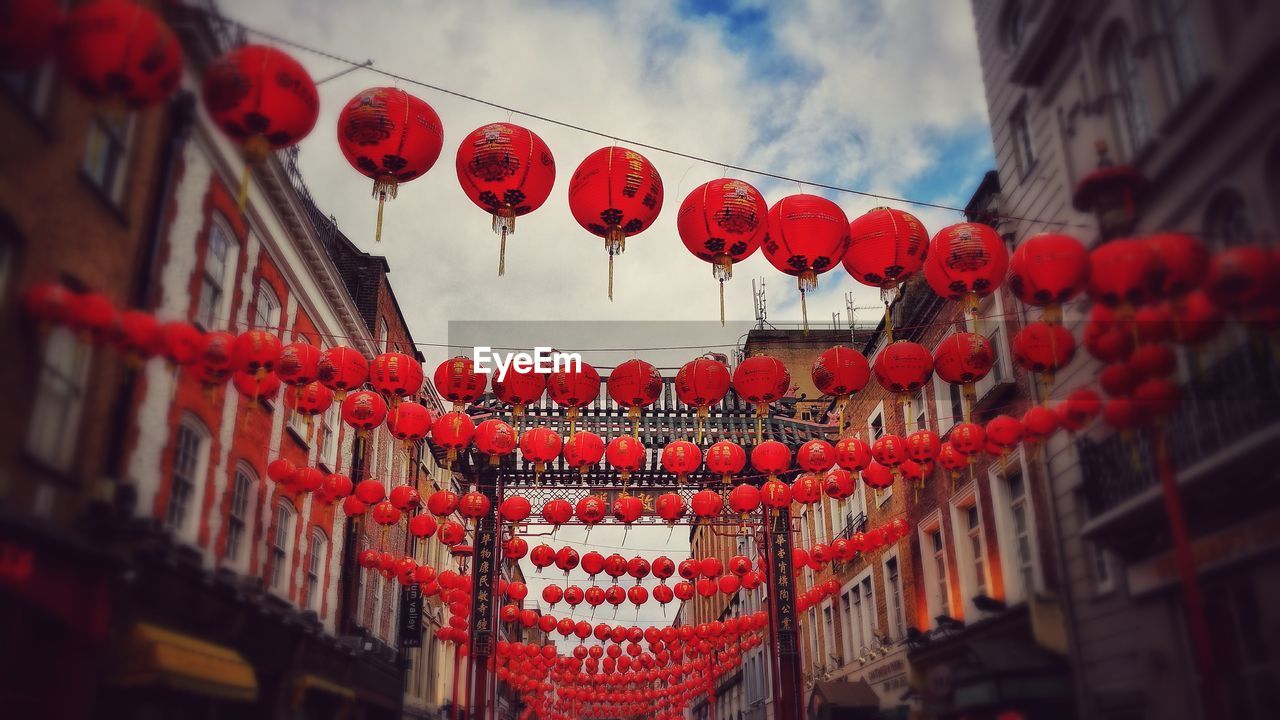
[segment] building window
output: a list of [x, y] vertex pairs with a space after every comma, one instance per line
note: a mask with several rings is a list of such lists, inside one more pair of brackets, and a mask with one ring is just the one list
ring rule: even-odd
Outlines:
[[176, 533], [185, 534], [187, 528], [191, 526], [192, 506], [199, 503], [197, 491], [207, 463], [210, 433], [200, 421], [190, 416], [185, 416], [179, 423], [175, 434], [170, 494], [166, 514], [166, 525]]
[[891, 639], [899, 639], [905, 637], [905, 615], [902, 600], [902, 589], [897, 556], [886, 559], [884, 568], [885, 578], [885, 586], [888, 597], [889, 632]]
[[236, 468], [233, 481], [229, 515], [225, 558], [231, 562], [239, 561], [245, 530], [248, 524], [249, 510], [249, 502], [252, 490], [256, 485], [256, 477], [251, 468], [245, 463], [240, 463]]
[[76, 455], [78, 431], [92, 349], [89, 345], [77, 339], [71, 330], [59, 327], [53, 330], [47, 335], [27, 436], [26, 446], [29, 453], [40, 462], [57, 471], [68, 472]]
[[834, 642], [834, 611], [833, 604], [829, 601], [824, 604], [822, 611], [823, 617], [823, 629], [825, 645], [825, 656], [821, 658], [821, 665], [829, 667], [838, 667], [844, 663]]
[[870, 569], [845, 589], [841, 597], [841, 604], [847, 626], [845, 648], [846, 656], [850, 661], [855, 659], [865, 663], [867, 654], [875, 643], [876, 609]]
[[1224, 189], [1214, 195], [1206, 210], [1204, 224], [1205, 235], [1219, 247], [1229, 247], [1248, 244], [1252, 239], [1250, 222], [1244, 198], [1239, 192], [1233, 189]]
[[1119, 128], [1122, 148], [1126, 158], [1130, 158], [1142, 148], [1149, 138], [1149, 128], [1146, 108], [1139, 75], [1128, 33], [1121, 25], [1117, 24], [1106, 33], [1102, 46], [1101, 62], [1112, 106], [1119, 114]]
[[[1006, 596], [1026, 597], [1035, 585], [1035, 555], [1033, 547], [1034, 542], [1030, 507], [1023, 474], [1012, 472], [1004, 482], [1004, 488], [1007, 495], [1007, 503], [1002, 503], [1009, 520], [1012, 544], [1012, 573], [1006, 571]], [[1016, 580], [1010, 583], [1011, 577]]]
[[309, 558], [306, 577], [305, 609], [318, 611], [320, 605], [319, 600], [321, 569], [327, 547], [327, 539], [323, 532], [316, 527], [312, 533], [309, 551]]
[[288, 500], [280, 498], [277, 504], [275, 518], [275, 530], [273, 536], [271, 552], [272, 556], [272, 567], [270, 585], [271, 589], [282, 592], [287, 590], [287, 568], [290, 542], [292, 535], [292, 525], [295, 513]]
[[929, 429], [928, 416], [929, 407], [923, 387], [912, 395], [910, 406], [912, 415], [912, 422], [907, 424], [906, 429], [909, 433], [913, 431], [925, 430]]
[[868, 443], [873, 442], [881, 437], [885, 434], [885, 426], [883, 405], [882, 403], [871, 417], [868, 424], [869, 436]]
[[1025, 178], [1033, 166], [1036, 159], [1025, 106], [1012, 113], [1009, 120], [1010, 137], [1013, 147], [1016, 171], [1019, 179]]
[[338, 406], [334, 405], [318, 417], [317, 442], [317, 454], [318, 462], [330, 471], [335, 471], [337, 466], [338, 446], [337, 436], [334, 430], [336, 421], [335, 417]]
[[54, 63], [47, 62], [38, 68], [30, 71], [8, 71], [0, 73], [0, 81], [11, 96], [23, 107], [37, 118], [42, 120], [47, 117], [51, 104], [54, 75]]
[[223, 325], [219, 321], [223, 311], [224, 295], [232, 237], [224, 219], [217, 215], [210, 224], [208, 232], [207, 252], [205, 257], [196, 320], [207, 330]]
[[260, 279], [255, 297], [253, 326], [257, 328], [269, 330], [274, 334], [280, 334], [281, 329], [281, 309], [280, 304], [275, 293], [265, 281]]
[[381, 352], [385, 353], [388, 352], [388, 337], [389, 333], [388, 329], [388, 325], [385, 319], [380, 319], [378, 323], [377, 344]]
[[1162, 56], [1161, 68], [1171, 105], [1175, 105], [1188, 94], [1201, 75], [1201, 65], [1191, 19], [1188, 0], [1150, 0], [1147, 4], [1148, 17]]
[[92, 116], [81, 168], [84, 175], [113, 205], [119, 206], [123, 199], [123, 192], [134, 113], [103, 113]]
[[1026, 20], [1020, 0], [1007, 0], [999, 20], [1001, 42], [1007, 52], [1014, 52], [1021, 47], [1026, 32]]
[[978, 611], [971, 600], [976, 596], [987, 594], [988, 582], [987, 582], [983, 532], [979, 506], [972, 482], [952, 508], [952, 526], [956, 532], [956, 552], [963, 611], [966, 617], [974, 617]]
[[952, 616], [950, 602], [945, 540], [940, 521], [935, 514], [934, 525], [921, 529], [921, 542], [926, 588], [926, 604], [930, 617], [931, 626], [936, 627], [938, 616]]

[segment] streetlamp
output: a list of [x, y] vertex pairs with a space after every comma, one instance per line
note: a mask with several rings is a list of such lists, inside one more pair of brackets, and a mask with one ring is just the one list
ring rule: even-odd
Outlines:
[[1097, 168], [1080, 180], [1076, 187], [1072, 201], [1076, 210], [1094, 212], [1097, 217], [1102, 240], [1106, 241], [1129, 234], [1136, 224], [1139, 215], [1138, 210], [1148, 183], [1146, 177], [1133, 165], [1115, 165], [1108, 156], [1108, 149], [1105, 141], [1100, 140], [1095, 144], [1099, 158]]

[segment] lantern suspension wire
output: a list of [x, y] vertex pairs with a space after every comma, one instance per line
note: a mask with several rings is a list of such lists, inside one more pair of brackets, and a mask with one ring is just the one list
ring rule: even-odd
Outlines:
[[[503, 111], [606, 139], [615, 144], [621, 143], [714, 166], [795, 184], [802, 188], [806, 186], [883, 201], [956, 212], [964, 214], [965, 208], [940, 203], [872, 192], [833, 184], [804, 179], [709, 158], [616, 135], [507, 105], [441, 86], [378, 67], [371, 61], [360, 62], [247, 25], [207, 8], [195, 8], [221, 21], [235, 24], [246, 32], [278, 44], [287, 46], [351, 66], [351, 70], [364, 69], [390, 78]], [[1087, 224], [1008, 215], [998, 215], [1002, 219], [1031, 223], [1093, 230], [1093, 226]]]

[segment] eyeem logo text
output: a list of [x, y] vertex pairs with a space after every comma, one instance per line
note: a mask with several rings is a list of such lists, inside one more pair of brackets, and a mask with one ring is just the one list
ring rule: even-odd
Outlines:
[[503, 381], [509, 368], [521, 373], [549, 374], [555, 372], [580, 371], [582, 366], [581, 354], [560, 352], [548, 347], [535, 347], [532, 354], [524, 352], [506, 353], [496, 352], [490, 346], [475, 346], [473, 350], [473, 365], [476, 372], [488, 374], [494, 373], [497, 381]]

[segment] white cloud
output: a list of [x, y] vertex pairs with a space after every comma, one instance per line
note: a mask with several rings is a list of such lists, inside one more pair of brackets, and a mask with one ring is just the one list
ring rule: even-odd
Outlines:
[[[896, 194], [951, 159], [941, 156], [938, 138], [986, 125], [983, 96], [967, 3], [907, 2], [803, 2], [768, 5], [775, 48], [734, 49], [731, 26], [714, 20], [682, 18], [673, 2], [599, 4], [578, 2], [350, 3], [222, 1], [224, 12], [247, 23], [357, 60], [374, 59], [378, 67], [540, 114], [702, 156], [791, 175]], [[313, 195], [359, 246], [388, 257], [394, 287], [417, 341], [443, 341], [448, 320], [650, 320], [715, 319], [716, 288], [707, 265], [686, 253], [675, 232], [675, 210], [692, 187], [724, 173], [721, 168], [641, 149], [659, 168], [666, 186], [665, 209], [655, 226], [633, 239], [617, 261], [615, 301], [604, 298], [607, 261], [602, 242], [579, 227], [567, 211], [567, 181], [581, 158], [610, 141], [403, 83], [398, 84], [432, 104], [445, 122], [445, 150], [430, 174], [402, 187], [399, 198], [388, 204], [382, 245], [372, 243], [375, 204], [369, 197], [369, 181], [349, 167], [337, 149], [333, 129], [339, 107], [363, 87], [398, 83], [358, 70], [321, 85], [322, 113], [317, 129], [302, 145], [303, 168]], [[496, 277], [497, 245], [486, 215], [464, 198], [452, 167], [457, 144], [469, 130], [496, 119], [528, 126], [547, 140], [557, 161], [557, 184], [547, 205], [521, 221], [508, 246], [506, 277]], [[750, 278], [768, 277], [770, 320], [799, 320], [796, 286], [757, 255], [739, 267], [725, 290], [729, 319], [751, 318]], [[823, 276], [809, 306], [814, 321], [844, 310], [843, 293], [854, 290], [859, 306], [875, 303], [875, 294], [837, 270]], [[344, 69], [331, 60], [296, 50], [295, 54], [318, 78]], [[798, 187], [746, 175], [772, 202]], [[836, 195], [850, 217], [880, 203], [864, 198]], [[957, 220], [953, 213], [914, 209], [930, 229]], [[757, 69], [793, 66], [802, 70], [793, 80]], [[981, 177], [949, 178], [967, 192]]]

